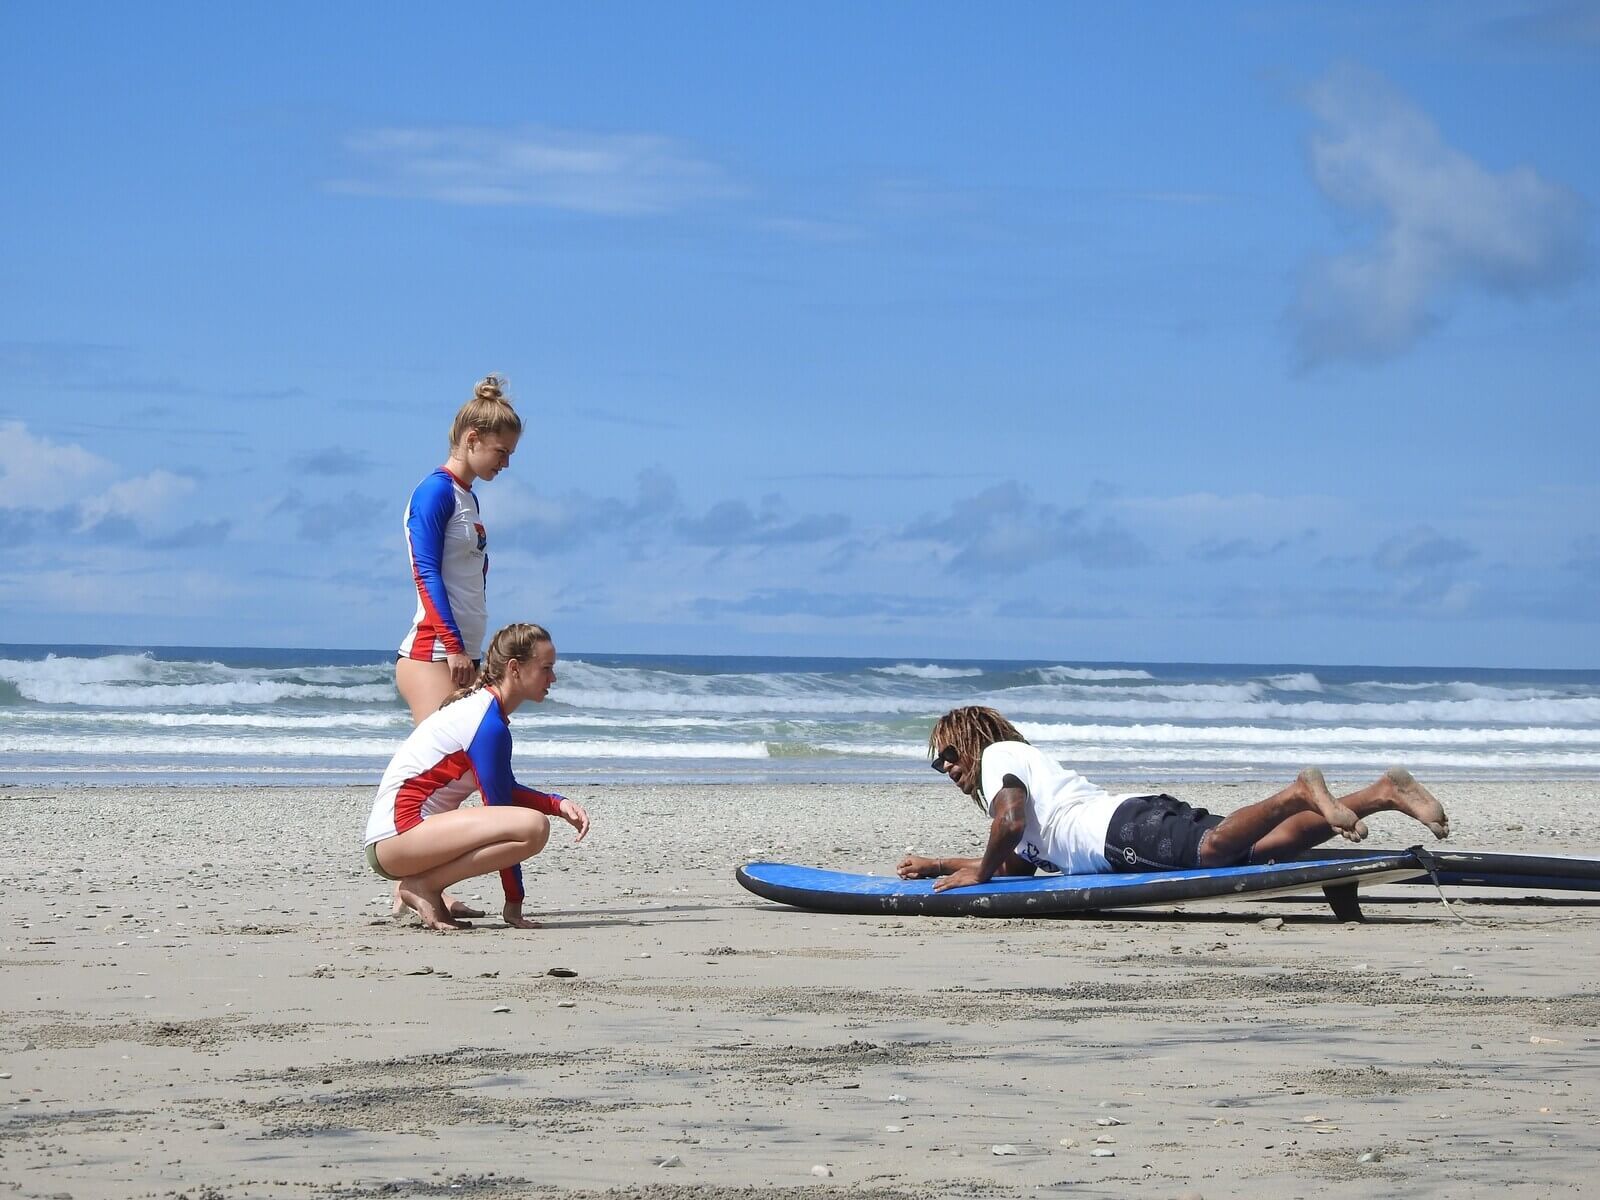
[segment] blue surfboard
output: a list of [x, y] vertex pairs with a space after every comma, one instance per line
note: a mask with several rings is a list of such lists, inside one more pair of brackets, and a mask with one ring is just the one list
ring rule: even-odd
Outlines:
[[1324, 890], [1331, 900], [1348, 898], [1351, 910], [1357, 886], [1408, 881], [1428, 874], [1411, 851], [1382, 855], [1367, 854], [1323, 860], [1178, 871], [994, 878], [985, 884], [935, 893], [932, 880], [902, 880], [892, 875], [861, 875], [782, 863], [752, 862], [737, 869], [737, 882], [756, 895], [798, 908], [840, 913], [1010, 917], [1047, 916], [1122, 908], [1168, 905]]

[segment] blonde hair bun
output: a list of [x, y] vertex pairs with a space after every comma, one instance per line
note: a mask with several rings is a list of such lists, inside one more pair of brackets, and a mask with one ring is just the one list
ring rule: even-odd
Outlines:
[[477, 383], [474, 389], [474, 400], [486, 402], [499, 402], [508, 403], [506, 395], [507, 381], [502, 377], [495, 375], [489, 375]]

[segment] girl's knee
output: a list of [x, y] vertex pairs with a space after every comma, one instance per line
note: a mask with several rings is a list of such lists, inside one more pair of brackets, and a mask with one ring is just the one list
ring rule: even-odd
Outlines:
[[535, 854], [542, 850], [548, 840], [550, 829], [550, 822], [544, 814], [532, 810], [522, 809], [518, 814], [520, 819], [517, 834], [517, 839], [528, 845], [530, 854]]

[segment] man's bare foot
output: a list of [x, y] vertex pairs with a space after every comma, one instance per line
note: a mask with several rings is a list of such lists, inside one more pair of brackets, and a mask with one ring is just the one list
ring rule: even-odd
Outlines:
[[1300, 771], [1297, 781], [1304, 787], [1313, 806], [1331, 828], [1347, 840], [1357, 842], [1365, 839], [1368, 834], [1368, 828], [1355, 812], [1334, 798], [1331, 793], [1320, 769], [1312, 767]]
[[467, 928], [449, 916], [440, 893], [429, 894], [419, 889], [408, 888], [402, 883], [397, 890], [397, 896], [404, 907], [416, 912], [427, 928], [444, 931]]
[[1439, 801], [1404, 767], [1390, 767], [1385, 773], [1384, 780], [1392, 794], [1391, 798], [1396, 810], [1412, 817], [1427, 827], [1439, 840], [1449, 836], [1449, 819]]

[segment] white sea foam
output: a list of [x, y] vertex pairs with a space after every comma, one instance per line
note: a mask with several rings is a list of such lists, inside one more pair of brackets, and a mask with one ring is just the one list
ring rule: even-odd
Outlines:
[[[325, 731], [368, 729], [393, 729], [402, 737], [412, 729], [411, 715], [396, 702], [395, 710], [382, 712], [347, 711], [306, 715], [265, 712], [227, 713], [175, 713], [158, 711], [65, 713], [58, 710], [12, 711], [6, 719], [36, 726], [57, 726], [75, 731], [115, 726], [161, 728], [214, 728]], [[668, 729], [725, 729], [727, 722], [709, 717], [566, 715], [543, 713], [526, 707], [516, 712], [515, 721], [517, 728]]]
[[546, 712], [523, 707], [515, 715], [516, 727], [555, 728], [678, 729], [720, 729], [727, 728], [728, 722], [712, 717], [672, 717], [644, 714], [632, 714], [622, 717], [597, 714], [569, 715]]
[[[93, 755], [106, 758], [225, 756], [247, 759], [296, 757], [303, 759], [361, 757], [387, 762], [399, 744], [398, 739], [303, 737], [254, 738], [222, 735], [181, 736], [107, 734], [88, 739], [44, 733], [0, 730], [0, 753], [43, 755]], [[656, 758], [749, 759], [769, 757], [766, 742], [662, 741], [628, 738], [606, 739], [523, 739], [515, 745], [515, 758]]]
[[[1593, 771], [1600, 756], [1600, 678], [1589, 673], [1521, 679], [1509, 673], [1331, 683], [1328, 672], [1215, 669], [1215, 674], [1065, 665], [990, 672], [964, 665], [911, 660], [884, 666], [806, 663], [806, 670], [752, 670], [740, 660], [604, 664], [564, 659], [548, 702], [523, 707], [513, 719], [519, 762], [561, 764], [557, 773], [588, 778], [683, 777], [926, 779], [924, 738], [931, 719], [955, 704], [988, 703], [1008, 714], [1045, 752], [1108, 776], [1227, 777], [1314, 763], [1360, 771], [1398, 761], [1439, 773], [1520, 770], [1534, 774]], [[38, 659], [0, 658], [0, 772], [14, 777], [77, 774], [234, 778], [375, 777], [411, 727], [387, 659], [332, 666], [298, 664], [282, 652], [224, 652], [229, 661], [175, 661], [145, 653], [69, 653]]]
[[1083, 681], [1106, 680], [1150, 680], [1155, 677], [1148, 671], [1132, 668], [1091, 668], [1062, 666], [1034, 667], [1031, 672], [1047, 682], [1058, 682], [1068, 680]]
[[980, 668], [961, 668], [903, 663], [887, 667], [873, 667], [868, 669], [872, 672], [885, 675], [930, 680], [940, 680], [976, 677], [984, 674]]
[[1031, 685], [993, 690], [983, 702], [990, 703], [1004, 711], [1020, 704], [1074, 697], [1108, 701], [1123, 698], [1142, 700], [1165, 700], [1221, 702], [1241, 702], [1257, 700], [1269, 694], [1267, 685], [1256, 680], [1236, 683], [1155, 683], [1140, 685], [1062, 683], [1048, 686]]
[[116, 655], [93, 658], [49, 656], [38, 660], [0, 660], [0, 680], [14, 686], [22, 699], [42, 704], [121, 708], [217, 707], [323, 700], [365, 703], [395, 699], [395, 691], [384, 670], [370, 666], [271, 668], [234, 668], [213, 662], [157, 660], [148, 654]]
[[1562, 698], [1570, 695], [1570, 691], [1552, 687], [1504, 686], [1465, 681], [1448, 681], [1431, 683], [1364, 681], [1349, 685], [1352, 693], [1397, 691], [1406, 692], [1431, 691], [1448, 698], [1463, 699], [1523, 699]]
[[64, 714], [56, 710], [11, 712], [6, 719], [37, 726], [57, 726], [80, 735], [83, 730], [111, 727], [166, 728], [212, 728], [321, 731], [335, 732], [346, 729], [393, 729], [403, 737], [413, 727], [409, 714], [403, 709], [393, 712], [343, 712], [335, 714], [291, 715], [265, 712], [234, 713], [178, 713], [151, 711]]
[[1469, 749], [1519, 745], [1600, 747], [1600, 728], [1533, 727], [1486, 729], [1477, 727], [1327, 726], [1280, 728], [1257, 726], [1190, 726], [1169, 724], [1105, 725], [1070, 725], [1022, 722], [1017, 727], [1033, 744], [1050, 747], [1110, 743], [1179, 747], [1191, 745], [1276, 746], [1454, 746]]
[[81, 683], [93, 683], [118, 681], [143, 682], [155, 679], [169, 664], [159, 663], [150, 654], [114, 654], [100, 657], [86, 658], [50, 655], [36, 660], [0, 659], [0, 678], [20, 686], [38, 682], [70, 681]]
[[393, 684], [374, 684], [343, 687], [297, 683], [267, 679], [241, 680], [214, 683], [129, 685], [122, 683], [83, 684], [67, 680], [53, 679], [22, 682], [17, 685], [22, 698], [45, 704], [119, 708], [225, 707], [235, 705], [262, 705], [293, 701], [319, 700], [363, 704], [395, 699]]
[[1313, 701], [1301, 703], [1262, 701], [1247, 703], [1122, 700], [1114, 701], [1033, 699], [1007, 707], [1005, 695], [994, 695], [975, 702], [995, 704], [1013, 719], [1044, 716], [1141, 721], [1153, 720], [1347, 722], [1366, 721], [1390, 724], [1445, 722], [1480, 725], [1580, 725], [1600, 723], [1600, 697], [1508, 701], [1492, 700], [1417, 700], [1392, 703]]
[[[1192, 765], [1268, 765], [1291, 770], [1306, 766], [1303, 756], [1293, 748], [1257, 747], [1245, 760], [1234, 747], [1186, 747], [1181, 753], [1153, 754], [1147, 746], [1090, 745], [1074, 752], [1068, 765], [1081, 768], [1085, 764], [1135, 764], [1144, 769], [1141, 773], [1158, 773], [1162, 768]], [[1415, 769], [1439, 768], [1457, 770], [1464, 768], [1483, 773], [1539, 770], [1590, 771], [1600, 767], [1600, 752], [1587, 751], [1533, 750], [1503, 750], [1468, 756], [1452, 751], [1417, 749], [1406, 754], [1405, 765]], [[1382, 752], [1365, 752], [1361, 747], [1352, 747], [1345, 754], [1323, 760], [1319, 765], [1325, 767], [1358, 768], [1378, 772], [1392, 764], [1392, 758]]]
[[937, 714], [942, 704], [924, 697], [862, 694], [839, 694], [737, 695], [705, 693], [681, 694], [589, 689], [562, 687], [559, 694], [553, 690], [549, 701], [586, 710], [647, 713], [665, 710], [736, 717], [766, 714], [849, 715]]
[[1299, 672], [1268, 677], [1265, 681], [1269, 686], [1277, 690], [1314, 693], [1319, 693], [1325, 690], [1323, 685], [1316, 675], [1310, 672]]

